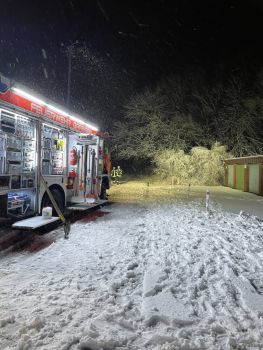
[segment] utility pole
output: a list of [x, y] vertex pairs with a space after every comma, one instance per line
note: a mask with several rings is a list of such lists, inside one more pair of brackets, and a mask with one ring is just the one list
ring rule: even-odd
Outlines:
[[70, 104], [71, 86], [71, 73], [72, 57], [72, 53], [73, 47], [71, 44], [68, 48], [68, 73], [67, 90], [67, 101], [66, 103], [68, 111], [70, 108]]

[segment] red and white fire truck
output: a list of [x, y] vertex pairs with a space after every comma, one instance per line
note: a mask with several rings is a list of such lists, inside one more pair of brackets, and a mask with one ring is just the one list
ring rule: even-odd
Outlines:
[[90, 201], [98, 199], [100, 188], [100, 177], [105, 167], [109, 170], [109, 156], [105, 149], [105, 134], [99, 131], [97, 127], [76, 115], [67, 111], [44, 98], [5, 77], [0, 74], [0, 218], [24, 218], [37, 214], [41, 214], [42, 208], [51, 205], [50, 200], [41, 178], [43, 177], [55, 200], [62, 211], [69, 205]]

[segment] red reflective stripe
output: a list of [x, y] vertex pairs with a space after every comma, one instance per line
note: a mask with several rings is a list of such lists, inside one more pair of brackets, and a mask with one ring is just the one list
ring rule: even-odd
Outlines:
[[45, 106], [40, 105], [36, 102], [33, 102], [23, 97], [18, 95], [10, 90], [4, 93], [0, 93], [0, 100], [4, 101], [31, 112], [40, 116], [46, 118], [71, 129], [77, 132], [93, 134], [97, 135], [97, 132], [88, 127], [85, 123], [78, 122], [72, 119], [68, 116], [63, 115]]

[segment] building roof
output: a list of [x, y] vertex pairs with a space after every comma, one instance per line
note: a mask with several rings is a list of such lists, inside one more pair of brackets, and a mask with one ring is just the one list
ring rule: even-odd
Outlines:
[[225, 159], [225, 163], [229, 165], [234, 164], [256, 164], [263, 163], [263, 155], [254, 155], [256, 156], [251, 156], [241, 157], [231, 158]]

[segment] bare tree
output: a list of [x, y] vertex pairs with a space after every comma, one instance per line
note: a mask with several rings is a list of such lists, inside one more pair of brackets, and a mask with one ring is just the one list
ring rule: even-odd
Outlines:
[[236, 156], [252, 155], [262, 151], [262, 140], [261, 133], [258, 131], [262, 129], [262, 115], [259, 111], [259, 104], [258, 97], [253, 94], [239, 78], [231, 78], [225, 86], [219, 85], [201, 92], [202, 93], [195, 95], [200, 106], [200, 114], [201, 114], [208, 144], [218, 141], [227, 146], [229, 151]]

